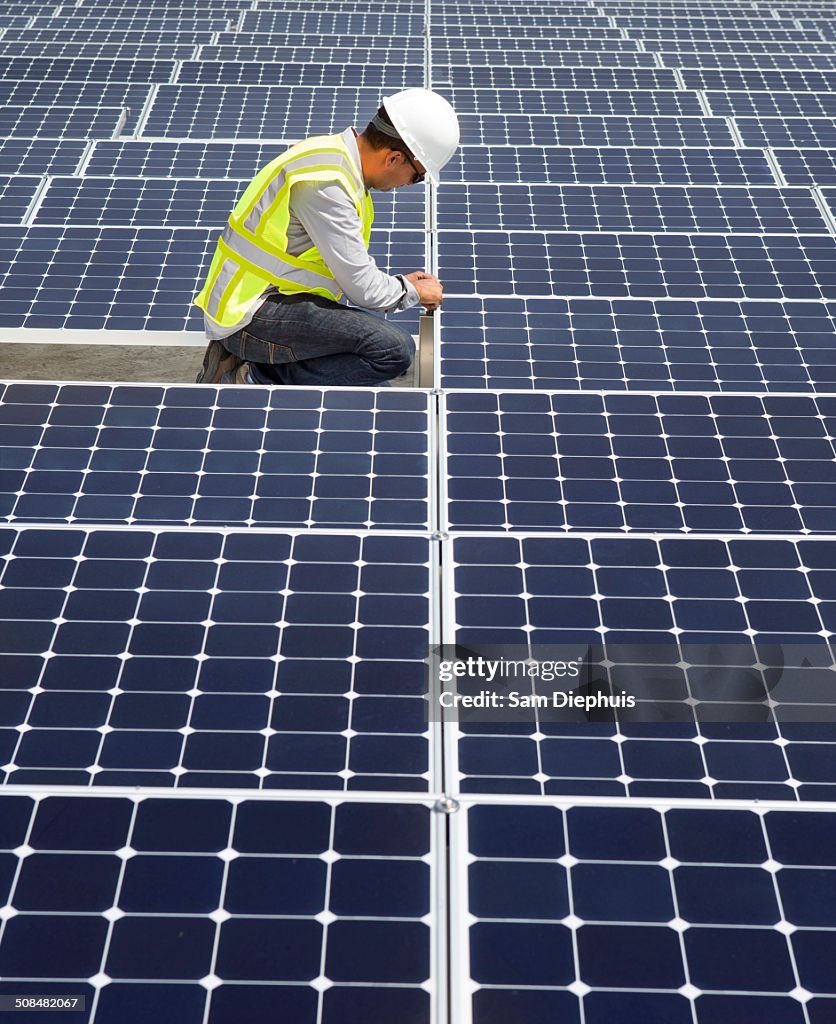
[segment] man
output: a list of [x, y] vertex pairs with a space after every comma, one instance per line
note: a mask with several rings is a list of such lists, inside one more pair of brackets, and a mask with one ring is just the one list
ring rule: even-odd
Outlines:
[[[436, 277], [422, 271], [392, 277], [379, 270], [367, 251], [374, 210], [368, 189], [387, 191], [429, 179], [434, 183], [459, 144], [459, 126], [454, 110], [444, 98], [430, 90], [414, 88], [389, 96], [360, 136], [352, 127], [337, 135], [314, 137], [295, 144], [260, 171], [239, 200], [217, 245], [207, 280], [195, 301], [202, 310], [209, 343], [197, 383], [316, 385], [381, 385], [407, 370], [414, 356], [414, 340], [405, 330], [363, 310], [402, 311], [420, 302], [430, 311], [442, 303], [442, 285]], [[339, 304], [342, 294], [362, 310]]]

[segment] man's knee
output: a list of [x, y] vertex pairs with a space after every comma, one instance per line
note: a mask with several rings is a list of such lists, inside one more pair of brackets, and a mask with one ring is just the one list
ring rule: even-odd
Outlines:
[[415, 343], [411, 335], [402, 328], [384, 321], [385, 334], [384, 341], [386, 354], [385, 359], [387, 368], [393, 377], [397, 376], [409, 369], [415, 356]]

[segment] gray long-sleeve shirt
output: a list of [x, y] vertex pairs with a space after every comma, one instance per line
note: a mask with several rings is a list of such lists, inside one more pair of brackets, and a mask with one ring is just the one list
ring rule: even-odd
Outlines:
[[[361, 224], [352, 200], [341, 186], [335, 183], [299, 182], [291, 190], [289, 203], [288, 252], [295, 256], [315, 246], [334, 277], [339, 288], [352, 304], [368, 309], [390, 312], [408, 309], [420, 300], [412, 283], [399, 276], [390, 276], [380, 270], [366, 249], [361, 232]], [[205, 331], [209, 339], [218, 340], [238, 331], [248, 323], [266, 296], [278, 290], [271, 286], [258, 298], [237, 325], [223, 327], [204, 314]], [[354, 130], [349, 126], [341, 136], [359, 169], [361, 163]], [[287, 277], [292, 280], [295, 270], [288, 270]]]

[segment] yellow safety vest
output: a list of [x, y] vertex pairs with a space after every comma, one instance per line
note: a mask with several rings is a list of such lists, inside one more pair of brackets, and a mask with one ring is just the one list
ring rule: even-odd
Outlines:
[[[255, 177], [235, 207], [218, 242], [204, 287], [194, 301], [213, 320], [222, 326], [235, 326], [270, 284], [285, 294], [308, 292], [338, 301], [342, 293], [337, 287], [334, 277], [314, 246], [294, 257], [287, 252], [287, 233], [291, 187], [299, 181], [337, 182], [344, 188], [353, 201], [362, 225], [362, 234], [367, 250], [374, 213], [372, 200], [364, 185], [361, 169], [355, 164], [341, 135], [313, 137], [297, 143], [267, 165]], [[286, 275], [293, 270], [292, 280]]]

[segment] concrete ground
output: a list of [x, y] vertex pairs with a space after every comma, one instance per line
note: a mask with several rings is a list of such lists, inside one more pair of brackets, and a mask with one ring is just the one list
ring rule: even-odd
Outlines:
[[[203, 347], [102, 345], [0, 343], [0, 379], [14, 380], [97, 381], [143, 383], [193, 383], [201, 366], [204, 351]], [[415, 387], [415, 366], [405, 375], [393, 383], [396, 387]]]

